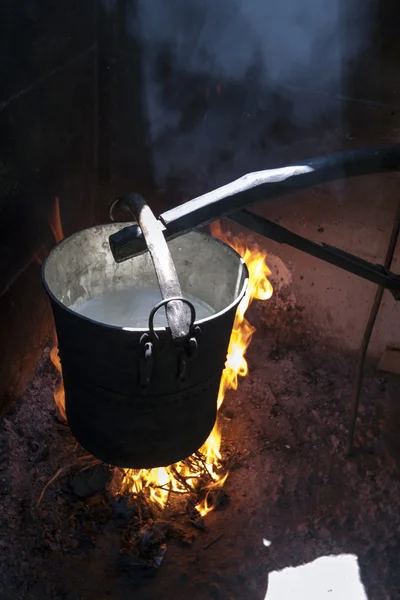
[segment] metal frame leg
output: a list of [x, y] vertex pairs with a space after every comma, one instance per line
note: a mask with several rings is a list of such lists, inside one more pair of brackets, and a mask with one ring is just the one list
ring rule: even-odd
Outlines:
[[[365, 359], [371, 336], [382, 299], [385, 287], [379, 286], [376, 292], [374, 301], [370, 313], [363, 338], [356, 370], [352, 396], [351, 403], [352, 409], [348, 440], [347, 452], [346, 456], [348, 457], [352, 455], [354, 447], [354, 438], [361, 390]], [[390, 269], [395, 251], [400, 230], [400, 201], [399, 201], [391, 235], [386, 254], [384, 265], [385, 269]]]

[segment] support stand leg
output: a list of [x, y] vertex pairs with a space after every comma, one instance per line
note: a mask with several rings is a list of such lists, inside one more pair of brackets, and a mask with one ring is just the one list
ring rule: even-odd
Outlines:
[[[382, 299], [385, 287], [379, 286], [376, 292], [374, 300], [364, 334], [360, 350], [356, 371], [351, 402], [352, 408], [351, 419], [348, 438], [347, 457], [351, 456], [353, 452], [354, 437], [358, 412], [359, 402], [363, 376], [365, 359], [370, 339], [379, 309]], [[384, 265], [385, 269], [390, 269], [396, 247], [400, 229], [400, 201], [399, 201], [391, 235], [386, 254]]]

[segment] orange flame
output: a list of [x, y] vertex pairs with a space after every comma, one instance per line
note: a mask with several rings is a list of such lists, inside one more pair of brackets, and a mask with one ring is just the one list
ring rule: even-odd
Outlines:
[[61, 221], [60, 212], [60, 204], [59, 197], [56, 196], [52, 214], [49, 219], [50, 228], [51, 228], [55, 241], [58, 243], [64, 239], [64, 235]]
[[[266, 253], [257, 248], [249, 249], [243, 241], [223, 232], [219, 222], [212, 225], [212, 234], [234, 247], [246, 262], [249, 272], [249, 282], [247, 292], [238, 307], [230, 340], [225, 367], [222, 375], [217, 403], [218, 410], [221, 406], [227, 390], [232, 389], [236, 390], [238, 386], [238, 376], [247, 376], [248, 370], [245, 354], [255, 329], [244, 317], [246, 311], [253, 299], [265, 300], [271, 297], [273, 290], [268, 278], [271, 273], [265, 262]], [[137, 494], [145, 488], [149, 489], [150, 498], [161, 508], [165, 507], [170, 491], [183, 493], [188, 491], [187, 486], [196, 489], [196, 483], [200, 476], [197, 467], [197, 460], [194, 455], [193, 462], [188, 463], [180, 462], [169, 467], [147, 470], [125, 470], [122, 486], [123, 490]], [[200, 450], [212, 482], [206, 486], [206, 494], [204, 499], [195, 507], [202, 517], [208, 514], [214, 507], [210, 491], [223, 487], [229, 473], [223, 473], [221, 450], [222, 437], [220, 424], [217, 420], [212, 432]]]
[[[271, 273], [265, 262], [266, 252], [262, 251], [257, 247], [250, 249], [243, 240], [233, 237], [230, 232], [224, 233], [220, 221], [211, 224], [211, 234], [220, 239], [232, 247], [241, 255], [249, 270], [249, 280], [246, 294], [239, 305], [236, 314], [227, 354], [227, 358], [221, 380], [217, 404], [219, 410], [225, 397], [226, 392], [230, 389], [236, 390], [238, 386], [238, 376], [245, 377], [248, 372], [248, 365], [245, 358], [245, 354], [256, 329], [245, 318], [246, 311], [254, 299], [267, 300], [272, 296], [273, 288], [268, 278]], [[222, 435], [218, 419], [212, 432], [201, 450], [205, 454], [207, 462], [211, 465], [214, 482], [208, 489], [213, 489], [224, 486], [228, 474], [221, 478], [217, 472], [221, 465], [221, 454], [220, 450]], [[208, 493], [204, 499], [196, 508], [203, 517], [214, 507], [208, 503]]]
[[[54, 331], [54, 344], [55, 344], [50, 353], [50, 358], [60, 375], [60, 381], [56, 387], [54, 393], [54, 397], [61, 419], [65, 421], [67, 420], [65, 406], [65, 396], [61, 365], [58, 353], [58, 343], [56, 334]], [[56, 197], [55, 200], [53, 210], [49, 218], [49, 224], [56, 242], [59, 243], [64, 237], [60, 214], [60, 204], [59, 197]]]
[[60, 381], [57, 385], [54, 392], [54, 399], [56, 403], [60, 416], [64, 422], [67, 420], [65, 406], [65, 398], [64, 385], [62, 375], [62, 370], [58, 352], [57, 338], [55, 344], [50, 352], [50, 358], [53, 364], [56, 368], [60, 375]]
[[[59, 197], [56, 197], [52, 212], [49, 218], [49, 224], [54, 238], [57, 243], [61, 241], [65, 237], [63, 232], [60, 215], [60, 206]], [[37, 252], [35, 253], [33, 257], [36, 262], [41, 265], [46, 257], [47, 251], [45, 247], [41, 246]]]
[[33, 258], [37, 264], [42, 265], [43, 262], [45, 257], [46, 257], [47, 252], [43, 245], [42, 245], [36, 253], [34, 253]]

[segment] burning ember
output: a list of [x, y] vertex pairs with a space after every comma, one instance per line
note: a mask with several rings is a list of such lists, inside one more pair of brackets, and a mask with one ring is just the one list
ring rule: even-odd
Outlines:
[[[224, 463], [221, 453], [221, 426], [218, 419], [209, 437], [197, 453], [186, 459], [168, 467], [136, 470], [128, 469], [123, 470], [122, 480], [117, 493], [131, 494], [135, 497], [146, 497], [146, 502], [160, 509], [165, 509], [171, 494], [194, 494], [202, 500], [196, 505], [197, 514], [203, 517], [213, 509], [216, 503], [215, 499], [226, 481], [229, 473], [224, 467]], [[238, 307], [230, 340], [225, 368], [222, 375], [217, 403], [218, 411], [222, 404], [227, 390], [232, 389], [236, 390], [238, 386], [238, 378], [246, 376], [249, 371], [245, 355], [255, 329], [245, 318], [245, 314], [253, 299], [268, 300], [274, 292], [268, 278], [270, 271], [265, 263], [266, 253], [256, 246], [250, 249], [243, 240], [234, 237], [228, 232], [224, 232], [219, 222], [212, 225], [212, 234], [231, 246], [241, 255], [249, 270], [249, 285], [245, 296]], [[53, 394], [62, 419], [66, 420], [64, 387], [62, 380], [61, 368], [56, 345], [49, 356], [61, 375], [61, 382]], [[56, 241], [63, 238], [58, 199], [56, 199], [55, 211], [50, 224]]]

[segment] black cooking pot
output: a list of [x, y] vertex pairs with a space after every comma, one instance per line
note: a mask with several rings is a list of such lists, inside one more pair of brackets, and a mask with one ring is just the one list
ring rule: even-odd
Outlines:
[[[74, 436], [86, 450], [107, 463], [128, 468], [150, 468], [169, 465], [185, 458], [201, 448], [215, 424], [218, 391], [237, 306], [247, 290], [248, 273], [245, 263], [231, 247], [209, 236], [196, 232], [190, 232], [168, 243], [168, 253], [172, 260], [181, 288], [178, 301], [160, 292], [161, 306], [149, 307], [149, 321], [139, 328], [116, 326], [83, 316], [77, 310], [87, 300], [112, 290], [131, 289], [133, 298], [143, 288], [159, 286], [160, 280], [153, 254], [148, 252], [122, 263], [115, 262], [109, 246], [109, 236], [127, 225], [111, 223], [83, 230], [65, 239], [52, 250], [43, 265], [43, 283], [51, 301], [58, 338], [59, 353], [64, 381], [67, 418]], [[212, 314], [204, 319], [197, 319], [191, 297], [212, 309]], [[165, 326], [154, 326], [157, 311], [170, 308]]]

